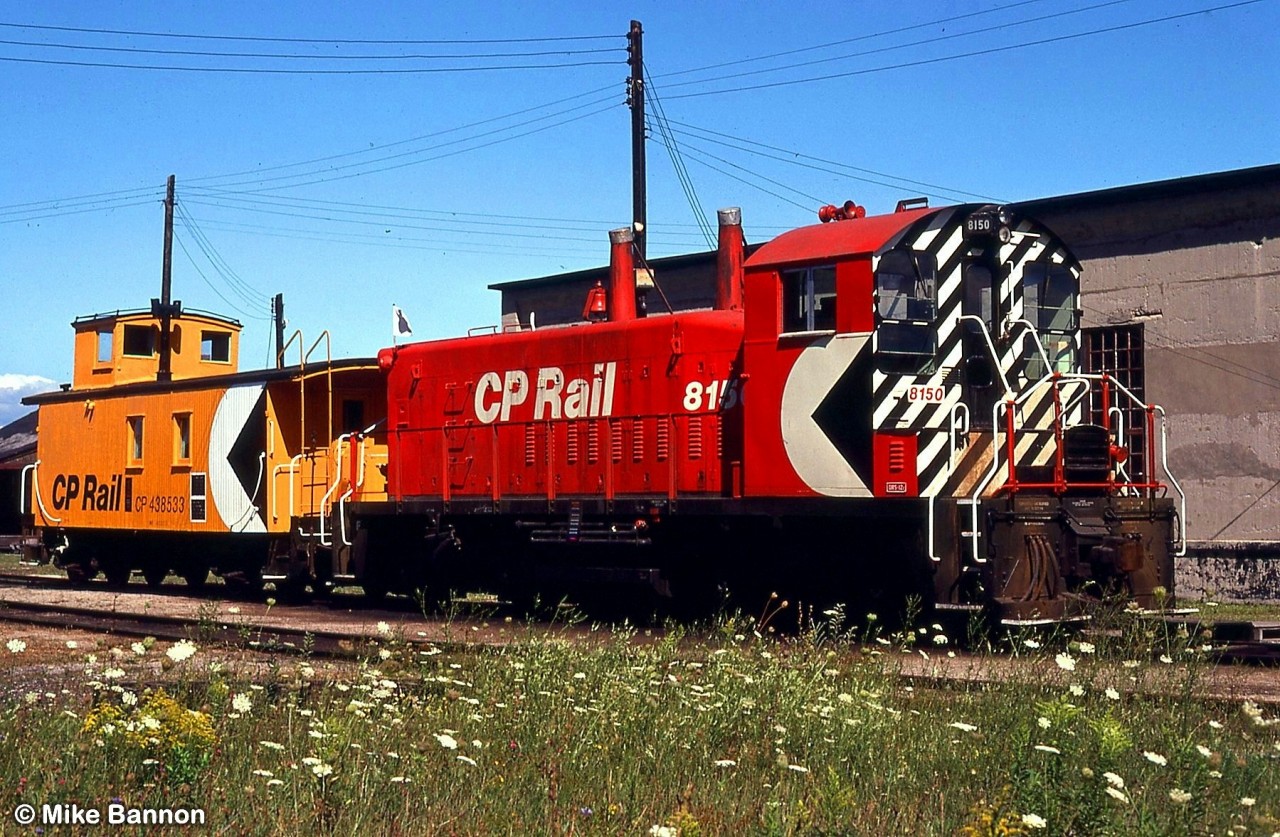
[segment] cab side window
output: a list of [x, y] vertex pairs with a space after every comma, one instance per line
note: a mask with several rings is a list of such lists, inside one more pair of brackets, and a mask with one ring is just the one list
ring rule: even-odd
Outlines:
[[878, 350], [881, 354], [900, 355], [915, 358], [932, 358], [936, 348], [936, 332], [933, 324], [936, 314], [936, 260], [930, 253], [918, 253], [908, 249], [895, 249], [882, 254], [875, 272], [876, 304], [878, 319]]
[[782, 333], [825, 331], [833, 331], [836, 326], [836, 283], [834, 266], [821, 266], [791, 270], [782, 272], [783, 300]]

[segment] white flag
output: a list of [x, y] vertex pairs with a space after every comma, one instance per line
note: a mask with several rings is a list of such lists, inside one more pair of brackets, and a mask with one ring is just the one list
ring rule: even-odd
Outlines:
[[412, 336], [413, 333], [412, 328], [406, 316], [398, 305], [393, 304], [392, 323], [392, 329], [393, 339], [403, 336]]

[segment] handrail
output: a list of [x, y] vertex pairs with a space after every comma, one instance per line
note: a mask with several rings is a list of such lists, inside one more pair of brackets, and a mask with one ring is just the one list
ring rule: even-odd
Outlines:
[[19, 513], [25, 513], [26, 504], [25, 491], [27, 470], [32, 472], [32, 492], [42, 516], [45, 519], [57, 523], [61, 523], [61, 518], [51, 516], [46, 509], [39, 491], [38, 478], [38, 467], [41, 463], [40, 459], [24, 467], [21, 479], [20, 506]]
[[1023, 334], [1024, 340], [1026, 332], [1030, 332], [1033, 338], [1033, 341], [1045, 365], [1046, 374], [1055, 371], [1052, 363], [1045, 349], [1035, 326], [1029, 321], [1023, 318], [1020, 318], [1009, 321], [1010, 337], [1012, 337], [1013, 326], [1024, 325], [1026, 329]]
[[332, 546], [331, 540], [326, 542], [325, 521], [331, 498], [336, 492], [343, 479], [342, 466], [344, 443], [353, 434], [347, 433], [338, 437], [335, 444], [337, 452], [333, 471], [335, 475], [335, 481], [322, 498], [319, 511], [319, 530], [317, 536], [321, 546]]
[[1180, 500], [1179, 511], [1179, 545], [1175, 553], [1176, 557], [1184, 557], [1187, 551], [1186, 522], [1186, 494], [1174, 476], [1169, 470], [1167, 460], [1167, 415], [1163, 407], [1157, 405], [1153, 408], [1160, 414], [1161, 446], [1161, 465], [1166, 477], [1177, 492]]
[[957, 319], [962, 322], [968, 320], [978, 324], [985, 343], [990, 353], [995, 371], [999, 374], [1006, 396], [1010, 395], [1013, 391], [1005, 375], [1000, 363], [1000, 358], [996, 350], [985, 321], [976, 315], [962, 315]]
[[[289, 463], [276, 465], [272, 473], [272, 481], [273, 487], [271, 503], [271, 512], [273, 521], [279, 518], [276, 508], [276, 499], [277, 493], [274, 489], [274, 485], [279, 476], [280, 472], [287, 469], [292, 474], [296, 474], [300, 465], [299, 461], [303, 458], [304, 454], [300, 453], [290, 459]], [[289, 484], [289, 514], [292, 519], [294, 506], [294, 484], [295, 480], [291, 477]]]
[[[330, 333], [326, 328], [316, 339], [303, 357], [304, 365], [323, 339], [325, 343], [326, 354], [327, 410], [327, 430], [325, 438], [329, 439], [333, 438], [333, 401], [331, 339]], [[300, 380], [300, 386], [302, 390], [302, 410], [301, 417], [305, 430], [305, 380]], [[305, 449], [305, 434], [302, 438], [302, 443]]]
[[247, 525], [248, 519], [261, 509], [254, 504], [261, 489], [262, 479], [265, 469], [265, 462], [267, 455], [264, 450], [259, 457], [259, 468], [258, 475], [255, 482], [255, 491], [249, 502], [249, 507], [236, 522], [227, 528], [231, 531], [236, 531], [235, 527], [243, 524]]
[[349, 488], [338, 501], [338, 514], [340, 529], [340, 534], [343, 545], [350, 547], [354, 544], [347, 539], [345, 524], [345, 501], [352, 496], [354, 489]]
[[301, 329], [297, 329], [285, 344], [277, 353], [277, 362], [278, 366], [282, 365], [284, 356], [288, 349], [296, 339], [298, 341], [299, 355], [299, 365], [301, 369], [305, 364], [302, 349], [302, 333]]

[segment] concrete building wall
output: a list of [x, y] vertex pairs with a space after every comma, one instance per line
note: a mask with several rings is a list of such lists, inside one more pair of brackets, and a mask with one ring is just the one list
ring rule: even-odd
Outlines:
[[1082, 289], [1085, 327], [1142, 322], [1146, 349], [1147, 397], [1169, 411], [1169, 466], [1188, 494], [1188, 537], [1203, 549], [1239, 542], [1271, 542], [1280, 553], [1280, 166], [1036, 202], [1026, 207], [1069, 243], [1084, 266]]

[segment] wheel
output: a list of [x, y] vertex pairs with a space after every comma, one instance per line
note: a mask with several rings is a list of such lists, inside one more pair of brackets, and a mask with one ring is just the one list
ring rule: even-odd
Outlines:
[[143, 576], [148, 587], [157, 588], [161, 586], [168, 575], [168, 568], [162, 565], [150, 564], [143, 567], [142, 572]]

